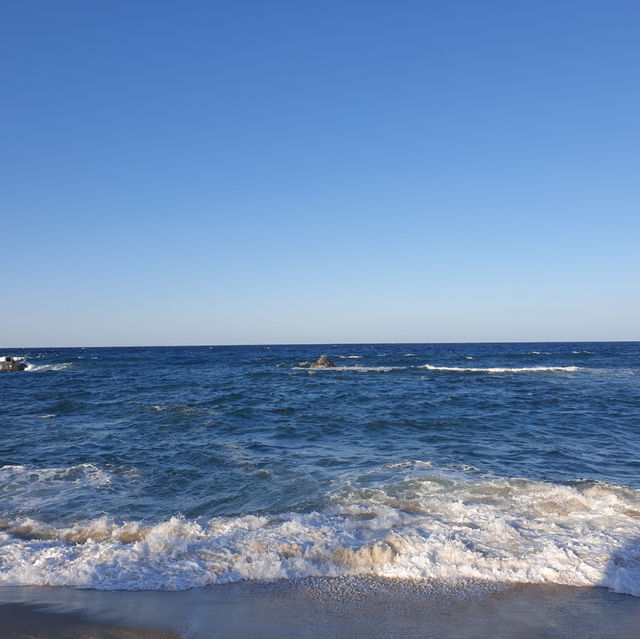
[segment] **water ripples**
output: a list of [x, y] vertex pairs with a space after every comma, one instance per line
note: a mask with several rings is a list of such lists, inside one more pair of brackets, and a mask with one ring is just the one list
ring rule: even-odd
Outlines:
[[[228, 512], [274, 512], [303, 504], [323, 505], [336, 472], [359, 472], [399, 459], [437, 460], [441, 464], [469, 464], [500, 476], [563, 480], [586, 477], [638, 486], [637, 465], [640, 449], [636, 432], [640, 411], [637, 344], [563, 344], [515, 345], [364, 345], [324, 347], [247, 347], [59, 350], [25, 351], [21, 356], [48, 369], [37, 374], [0, 376], [8, 400], [3, 407], [0, 463], [34, 467], [73, 467], [83, 463], [137, 469], [137, 482], [116, 485], [117, 495], [93, 495], [82, 507], [88, 516], [98, 512], [160, 518], [184, 511], [210, 515]], [[324, 352], [340, 365], [334, 370], [309, 370], [308, 365]], [[73, 366], [54, 371], [56, 363], [73, 362]], [[54, 519], [60, 512], [44, 508], [46, 516]], [[68, 511], [79, 506], [69, 497]]]

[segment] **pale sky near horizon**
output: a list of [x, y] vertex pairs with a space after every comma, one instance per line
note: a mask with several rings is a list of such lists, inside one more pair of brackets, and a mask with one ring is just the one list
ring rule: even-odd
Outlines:
[[277, 1], [5, 1], [0, 3], [0, 210], [4, 275], [1, 287], [0, 346], [51, 346], [370, 342], [640, 340], [640, 3], [633, 1]]

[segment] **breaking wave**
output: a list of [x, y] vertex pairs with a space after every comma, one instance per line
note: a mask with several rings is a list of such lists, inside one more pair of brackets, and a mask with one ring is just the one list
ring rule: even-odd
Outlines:
[[[297, 366], [293, 366], [293, 370], [307, 370], [311, 372], [318, 371], [332, 371], [337, 372], [344, 371], [367, 372], [382, 372], [384, 373], [399, 370], [405, 370], [420, 369], [438, 372], [469, 373], [487, 373], [491, 374], [518, 373], [531, 373], [560, 372], [569, 373], [587, 370], [582, 367], [573, 365], [569, 366], [540, 366], [518, 367], [469, 367], [447, 366], [436, 366], [429, 364], [414, 366], [367, 366], [359, 364], [350, 366], [319, 366], [311, 367], [312, 362], [300, 362]], [[466, 357], [466, 359], [474, 359], [471, 357]]]
[[390, 372], [396, 370], [406, 370], [407, 367], [403, 366], [369, 366], [355, 365], [353, 366], [323, 366], [311, 368], [310, 366], [300, 366], [292, 367], [296, 370], [307, 370], [311, 373], [316, 371], [353, 372], [353, 371], [363, 373], [369, 372], [384, 373]]
[[291, 579], [318, 576], [373, 576], [461, 583], [476, 579], [497, 583], [551, 583], [579, 586], [605, 586], [618, 592], [640, 596], [640, 490], [591, 481], [579, 481], [563, 484], [504, 478], [483, 478], [461, 471], [456, 478], [407, 462], [415, 474], [398, 482], [365, 489], [354, 489], [347, 484], [331, 495], [328, 508], [321, 512], [186, 519], [178, 516], [153, 524], [140, 521], [119, 521], [106, 517], [59, 527], [24, 517], [0, 521], [0, 583], [6, 585], [68, 585], [84, 588], [144, 590], [177, 590], [232, 581]]
[[436, 366], [425, 364], [418, 367], [426, 370], [447, 372], [482, 373], [520, 373], [543, 372], [576, 372], [584, 369], [577, 366], [545, 366], [523, 367], [458, 367]]
[[72, 362], [63, 362], [65, 363], [49, 364], [36, 365], [34, 364], [28, 363], [25, 371], [28, 372], [55, 371], [66, 370], [72, 367]]

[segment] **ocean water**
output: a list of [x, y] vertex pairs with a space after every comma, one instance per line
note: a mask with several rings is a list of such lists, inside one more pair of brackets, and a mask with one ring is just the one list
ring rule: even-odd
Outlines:
[[[398, 344], [222, 347], [31, 349], [6, 351], [29, 364], [25, 373], [0, 373], [0, 585], [63, 585], [108, 590], [176, 590], [244, 580], [290, 580], [309, 577], [390, 577], [457, 585], [480, 581], [494, 584], [533, 583], [601, 586], [640, 597], [640, 343], [540, 343], [532, 344]], [[309, 364], [325, 353], [337, 366], [332, 369], [311, 369]]]

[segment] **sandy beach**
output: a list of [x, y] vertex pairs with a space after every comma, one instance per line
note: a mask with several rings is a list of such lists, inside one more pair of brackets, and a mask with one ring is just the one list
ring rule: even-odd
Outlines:
[[499, 587], [477, 584], [454, 588], [425, 583], [400, 582], [392, 580], [318, 579], [267, 584], [240, 583], [179, 592], [106, 592], [65, 588], [3, 588], [0, 593], [0, 635], [9, 639], [30, 637], [40, 639], [86, 638], [99, 639], [204, 639], [208, 637], [348, 637], [355, 639], [377, 637], [518, 637], [523, 638], [556, 637], [635, 638], [640, 620], [640, 599], [612, 593], [602, 588], [577, 588], [548, 585], [519, 585]]

